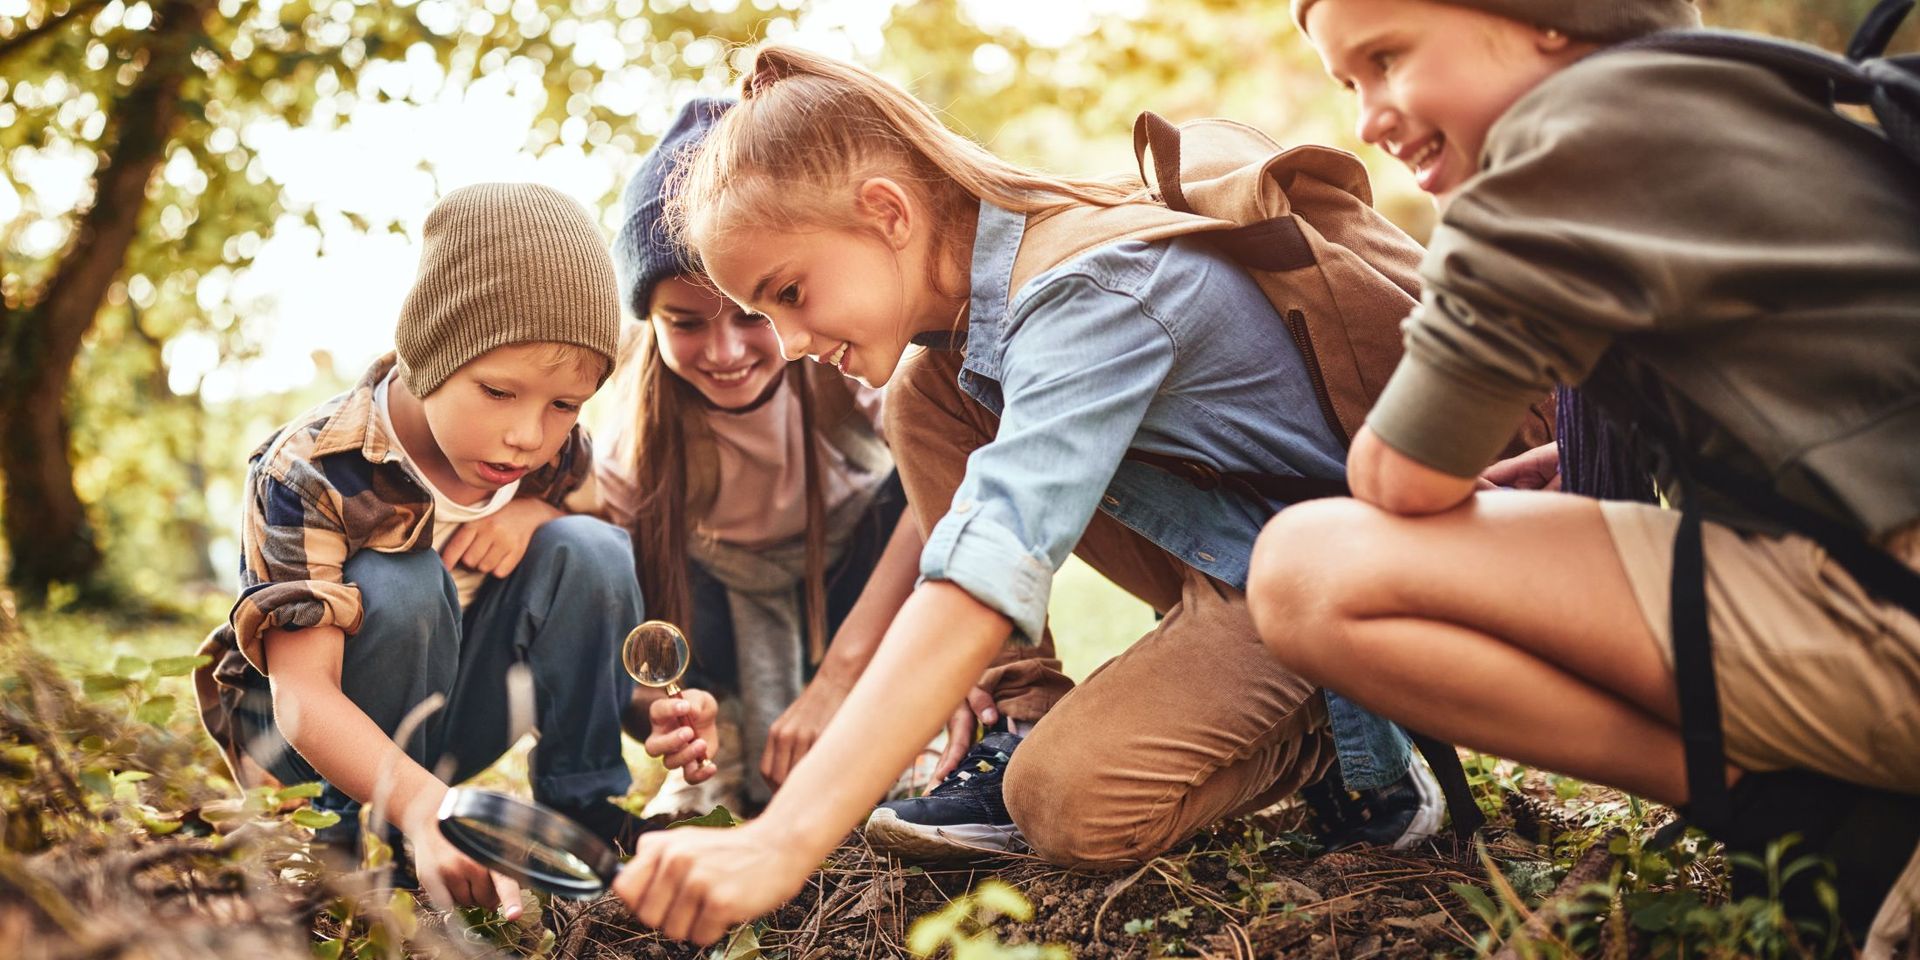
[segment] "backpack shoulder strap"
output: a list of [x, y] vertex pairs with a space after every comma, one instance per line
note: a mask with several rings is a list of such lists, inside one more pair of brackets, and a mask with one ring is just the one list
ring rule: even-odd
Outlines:
[[1881, 0], [1858, 28], [1843, 58], [1812, 45], [1753, 34], [1726, 30], [1662, 31], [1616, 45], [1611, 51], [1652, 50], [1740, 61], [1768, 68], [1808, 96], [1831, 107], [1840, 104], [1869, 106], [1891, 144], [1909, 162], [1920, 167], [1920, 55], [1882, 56], [1890, 40], [1915, 5], [1915, 0]]

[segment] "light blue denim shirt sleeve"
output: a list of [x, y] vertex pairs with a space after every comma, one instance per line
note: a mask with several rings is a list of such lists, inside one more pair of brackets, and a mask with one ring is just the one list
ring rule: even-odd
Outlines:
[[1092, 275], [1070, 273], [1046, 279], [1008, 315], [999, 381], [1003, 406], [995, 439], [972, 454], [950, 511], [930, 533], [920, 568], [924, 579], [950, 581], [1012, 621], [1018, 640], [1037, 642], [1045, 623], [1052, 578], [1079, 540], [1175, 359], [1174, 341], [1136, 296], [1110, 288]]

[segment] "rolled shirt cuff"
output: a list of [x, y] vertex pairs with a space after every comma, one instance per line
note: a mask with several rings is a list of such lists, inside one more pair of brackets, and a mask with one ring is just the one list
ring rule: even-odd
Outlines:
[[962, 500], [932, 529], [922, 554], [920, 570], [922, 581], [950, 581], [977, 600], [1011, 620], [1016, 644], [1033, 645], [1043, 635], [1054, 570], [1047, 560], [1026, 549], [1012, 530], [981, 515], [976, 504]]
[[1477, 476], [1503, 451], [1534, 399], [1527, 391], [1497, 388], [1450, 371], [1410, 350], [1395, 370], [1366, 422], [1386, 445], [1420, 463], [1453, 476], [1469, 478]]

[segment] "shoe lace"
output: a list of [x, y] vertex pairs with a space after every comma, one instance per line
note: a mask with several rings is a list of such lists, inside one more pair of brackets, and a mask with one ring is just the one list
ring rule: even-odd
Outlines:
[[1010, 758], [1009, 752], [988, 740], [982, 740], [971, 748], [954, 770], [929, 792], [927, 796], [950, 796], [975, 791], [996, 781], [1003, 775]]

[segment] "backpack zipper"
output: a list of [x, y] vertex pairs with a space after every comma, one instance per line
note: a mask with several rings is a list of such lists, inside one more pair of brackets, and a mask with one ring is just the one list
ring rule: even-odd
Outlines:
[[1321, 368], [1307, 332], [1303, 311], [1292, 309], [1285, 312], [1284, 322], [1305, 363], [1316, 400], [1328, 425], [1344, 447], [1351, 442], [1332, 405]]

